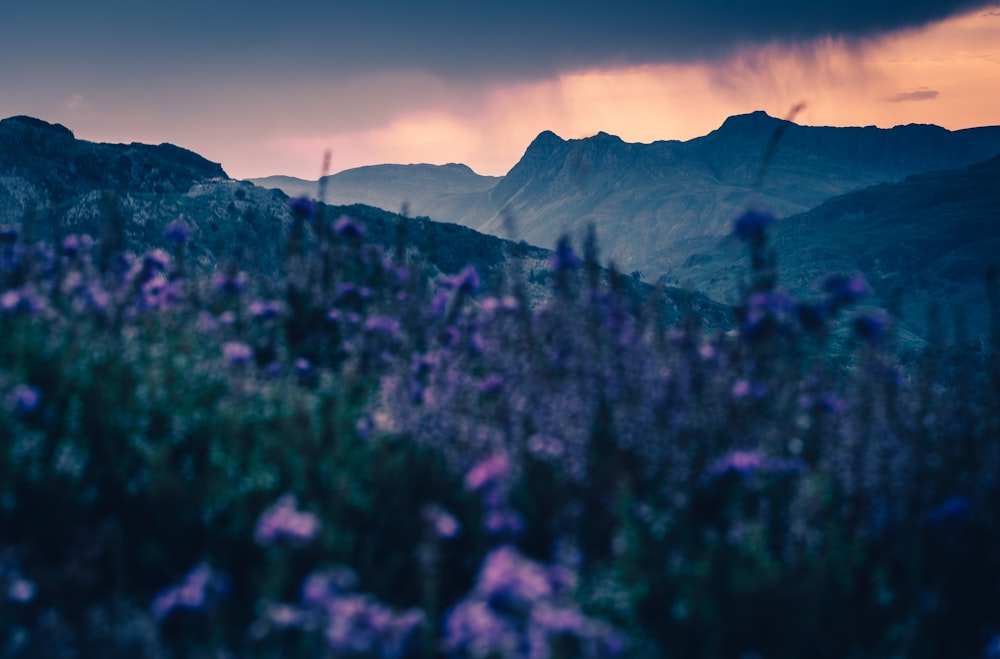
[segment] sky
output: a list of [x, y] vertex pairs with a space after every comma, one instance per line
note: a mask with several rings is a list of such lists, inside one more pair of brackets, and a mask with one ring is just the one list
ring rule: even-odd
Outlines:
[[314, 180], [323, 172], [324, 153], [330, 152], [329, 173], [359, 166], [385, 163], [465, 163], [482, 175], [504, 175], [537, 134], [548, 129], [569, 140], [607, 131], [631, 142], [694, 138], [720, 126], [727, 116], [759, 110], [781, 117], [802, 102], [796, 123], [834, 126], [933, 123], [952, 129], [1000, 124], [1000, 0], [989, 0], [523, 0], [488, 2], [473, 0], [147, 0], [31, 0], [5, 7], [0, 25], [0, 117], [25, 114], [69, 127], [78, 138], [103, 142], [174, 143], [221, 164], [230, 176], [244, 178], [281, 174]]

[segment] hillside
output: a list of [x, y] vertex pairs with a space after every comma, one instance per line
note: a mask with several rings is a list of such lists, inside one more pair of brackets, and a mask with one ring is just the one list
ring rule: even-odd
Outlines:
[[[826, 272], [864, 272], [878, 303], [899, 307], [901, 316], [922, 335], [930, 331], [929, 312], [936, 306], [943, 327], [952, 327], [956, 313], [965, 318], [969, 334], [986, 334], [990, 320], [984, 278], [990, 268], [1000, 269], [1000, 156], [986, 162], [956, 170], [933, 172], [911, 176], [900, 182], [881, 184], [834, 198], [809, 211], [786, 218], [775, 225], [772, 238], [782, 285], [794, 292], [807, 295]], [[665, 283], [690, 285], [720, 301], [737, 299], [739, 279], [745, 274], [745, 247], [731, 237], [715, 241], [709, 249], [691, 255], [683, 265], [667, 272], [660, 280]]]

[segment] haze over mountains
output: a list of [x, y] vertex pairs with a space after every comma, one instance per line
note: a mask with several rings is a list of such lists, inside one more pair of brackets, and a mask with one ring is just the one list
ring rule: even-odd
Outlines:
[[[512, 219], [516, 228], [515, 239], [542, 246], [552, 246], [563, 232], [579, 237], [588, 224], [595, 225], [603, 253], [627, 272], [638, 270], [651, 279], [683, 263], [687, 256], [729, 232], [732, 219], [749, 204], [786, 216], [805, 211], [836, 195], [920, 172], [958, 168], [986, 160], [1000, 152], [1000, 126], [951, 131], [932, 125], [902, 125], [891, 129], [808, 127], [771, 117], [760, 111], [728, 118], [719, 129], [694, 140], [631, 144], [603, 132], [586, 139], [564, 140], [548, 130], [535, 139], [509, 173], [485, 191], [492, 177], [454, 176], [454, 165], [434, 169], [427, 165], [370, 167], [342, 172], [326, 179], [326, 195], [340, 203], [356, 201], [395, 210], [408, 200], [411, 212], [441, 221], [454, 222], [494, 235], [504, 235]], [[316, 194], [317, 182], [296, 181], [286, 192]], [[408, 187], [420, 190], [409, 199], [397, 192], [407, 176], [420, 183]], [[760, 176], [769, 148], [774, 149], [766, 171]], [[274, 180], [256, 179], [260, 185], [276, 185]], [[772, 140], [780, 129], [780, 138], [772, 148]]]

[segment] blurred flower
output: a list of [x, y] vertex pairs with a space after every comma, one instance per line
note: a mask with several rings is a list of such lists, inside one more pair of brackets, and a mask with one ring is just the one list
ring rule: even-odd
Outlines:
[[507, 620], [493, 611], [486, 602], [478, 599], [468, 599], [462, 601], [449, 612], [445, 621], [444, 650], [450, 654], [485, 659], [489, 657], [516, 657], [519, 645], [519, 633], [512, 621]]
[[749, 397], [759, 400], [765, 398], [768, 392], [767, 384], [754, 382], [744, 379], [737, 379], [731, 387], [731, 394], [734, 399], [740, 399]]
[[19, 235], [19, 228], [14, 225], [0, 225], [0, 244], [8, 244], [15, 243]]
[[32, 581], [22, 578], [15, 578], [9, 582], [7, 596], [9, 600], [19, 603], [28, 603], [33, 599], [36, 593], [36, 586]]
[[553, 595], [553, 586], [550, 581], [548, 571], [541, 565], [525, 558], [511, 545], [502, 545], [487, 555], [480, 570], [475, 587], [475, 593], [489, 603], [496, 610], [501, 611], [522, 610], [529, 609], [535, 602]]
[[457, 274], [444, 280], [445, 285], [463, 294], [473, 294], [477, 292], [481, 285], [481, 279], [475, 267], [471, 266], [467, 266]]
[[734, 221], [734, 232], [739, 239], [743, 241], [759, 243], [763, 241], [767, 228], [776, 220], [772, 214], [749, 210], [745, 212]]
[[581, 260], [573, 250], [568, 236], [562, 235], [557, 242], [556, 248], [551, 258], [551, 266], [553, 270], [557, 272], [576, 269], [580, 268], [583, 264]]
[[32, 315], [45, 308], [45, 301], [32, 288], [26, 287], [9, 290], [0, 295], [0, 309], [7, 312], [12, 312], [25, 315]]
[[488, 510], [483, 521], [483, 528], [490, 535], [495, 536], [512, 537], [520, 535], [524, 530], [524, 521], [520, 514], [504, 506], [501, 506]]
[[438, 536], [444, 538], [452, 538], [458, 535], [461, 529], [461, 526], [455, 517], [439, 506], [434, 504], [428, 504], [423, 507], [422, 512], [424, 518], [432, 527]]
[[393, 318], [385, 316], [372, 316], [365, 321], [364, 326], [364, 330], [370, 335], [392, 340], [397, 339], [401, 337], [401, 327], [399, 321]]
[[35, 411], [39, 406], [41, 399], [41, 394], [37, 388], [26, 384], [19, 384], [14, 388], [9, 397], [10, 403], [17, 415], [27, 415]]
[[884, 333], [888, 324], [888, 316], [883, 310], [872, 310], [857, 314], [853, 320], [853, 326], [856, 335], [862, 339], [872, 344], [880, 343], [884, 337]]
[[262, 320], [272, 320], [276, 318], [284, 312], [284, 305], [282, 302], [273, 300], [269, 301], [259, 300], [254, 300], [248, 307], [248, 312], [251, 317]]
[[162, 620], [176, 608], [184, 608], [194, 610], [202, 609], [227, 593], [229, 589], [229, 581], [225, 576], [215, 572], [205, 563], [198, 563], [184, 578], [181, 583], [167, 588], [160, 592], [154, 600], [151, 606], [154, 617], [158, 620]]
[[191, 236], [191, 231], [187, 224], [182, 217], [171, 222], [165, 227], [164, 234], [165, 239], [169, 242], [177, 244], [182, 244], [187, 242]]
[[484, 378], [478, 385], [478, 389], [479, 393], [485, 396], [489, 396], [498, 393], [503, 389], [504, 383], [504, 379], [500, 374], [493, 373]]
[[709, 468], [706, 477], [709, 481], [729, 475], [735, 475], [743, 477], [751, 476], [759, 472], [772, 473], [787, 473], [799, 471], [805, 466], [801, 460], [795, 458], [787, 459], [768, 457], [757, 451], [743, 450], [734, 450], [715, 461]]
[[756, 340], [775, 332], [788, 333], [794, 329], [794, 318], [792, 314], [795, 309], [795, 305], [791, 297], [783, 291], [759, 291], [751, 294], [747, 297], [743, 306], [737, 309], [737, 314], [740, 321], [740, 330], [742, 335], [749, 340]]
[[320, 525], [319, 519], [311, 513], [296, 511], [297, 501], [293, 494], [286, 494], [279, 498], [277, 502], [263, 512], [257, 522], [254, 536], [257, 543], [266, 546], [285, 539], [293, 544], [302, 544], [314, 538], [319, 531]]
[[344, 216], [337, 220], [333, 224], [333, 230], [336, 235], [351, 240], [361, 240], [368, 234], [363, 226], [350, 217]]
[[857, 273], [852, 275], [836, 274], [829, 275], [823, 279], [820, 285], [820, 290], [828, 294], [833, 304], [838, 306], [862, 300], [870, 294], [870, 288], [863, 275]]
[[326, 604], [331, 597], [348, 593], [357, 586], [357, 574], [347, 566], [337, 566], [323, 570], [311, 572], [301, 584], [301, 598], [304, 603], [322, 606]]
[[290, 199], [288, 203], [290, 209], [295, 217], [300, 220], [309, 220], [315, 215], [316, 207], [315, 201], [303, 196]]
[[233, 366], [243, 365], [248, 363], [252, 360], [253, 354], [252, 348], [247, 344], [240, 342], [227, 342], [222, 345], [224, 359], [227, 363]]
[[507, 480], [511, 474], [511, 467], [509, 459], [503, 454], [497, 454], [477, 464], [466, 474], [465, 481], [466, 488], [471, 491], [476, 491]]
[[241, 293], [245, 290], [247, 282], [247, 276], [242, 272], [221, 272], [216, 274], [213, 280], [213, 286], [219, 291], [231, 295], [237, 295]]

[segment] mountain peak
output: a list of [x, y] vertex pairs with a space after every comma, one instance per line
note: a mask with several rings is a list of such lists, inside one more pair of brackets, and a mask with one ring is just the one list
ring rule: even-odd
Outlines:
[[623, 140], [619, 137], [615, 135], [610, 134], [604, 131], [600, 131], [590, 139], [598, 141], [611, 142], [623, 143]]
[[719, 130], [724, 131], [755, 132], [763, 130], [773, 130], [775, 126], [786, 120], [774, 118], [761, 109], [750, 113], [730, 116], [723, 123]]
[[19, 115], [0, 120], [0, 129], [30, 128], [30, 129], [46, 131], [65, 137], [73, 139], [75, 137], [72, 131], [60, 124], [54, 124], [32, 117], [24, 115]]
[[541, 148], [546, 149], [554, 147], [565, 143], [565, 141], [555, 133], [550, 130], [544, 130], [530, 143], [528, 150]]

